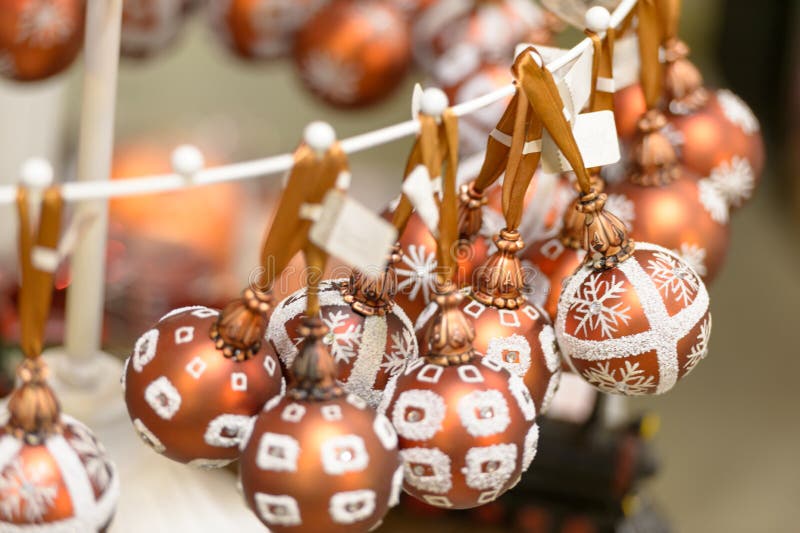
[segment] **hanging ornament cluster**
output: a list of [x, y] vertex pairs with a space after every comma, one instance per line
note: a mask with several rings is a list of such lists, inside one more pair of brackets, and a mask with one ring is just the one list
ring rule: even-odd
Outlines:
[[26, 82], [42, 80], [60, 73], [71, 65], [82, 48], [85, 12], [85, 0], [2, 0], [0, 6], [0, 75], [14, 80]]
[[33, 264], [33, 249], [52, 251], [58, 246], [62, 201], [58, 188], [51, 187], [44, 191], [38, 228], [34, 229], [29, 203], [35, 195], [22, 186], [18, 194], [21, 287], [19, 299], [19, 312], [21, 323], [21, 347], [25, 358], [17, 370], [18, 383], [0, 417], [0, 531], [105, 531], [113, 517], [119, 495], [119, 478], [115, 467], [108, 457], [102, 445], [85, 425], [61, 412], [59, 401], [47, 382], [47, 368], [41, 357], [45, 329], [52, 296], [53, 269]]

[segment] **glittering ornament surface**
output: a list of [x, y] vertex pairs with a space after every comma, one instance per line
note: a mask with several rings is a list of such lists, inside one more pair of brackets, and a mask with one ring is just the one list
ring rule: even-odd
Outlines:
[[83, 41], [83, 32], [85, 12], [85, 0], [1, 0], [0, 8], [0, 75], [20, 81], [34, 81], [44, 79], [59, 73], [70, 66], [80, 51]]
[[605, 392], [629, 395], [661, 394], [668, 391], [707, 355], [711, 324], [708, 293], [698, 274], [685, 262], [668, 250], [652, 244], [637, 242], [633, 256], [615, 268], [598, 272], [589, 267], [583, 267], [567, 280], [559, 305], [556, 323], [556, 334], [562, 354], [576, 372], [597, 388]]
[[316, 13], [297, 34], [294, 49], [295, 65], [306, 86], [327, 102], [334, 105], [347, 107], [367, 105], [388, 96], [398, 85], [406, 73], [410, 60], [410, 38], [406, 20], [402, 13], [386, 1], [334, 0]]
[[140, 58], [146, 57], [161, 51], [169, 46], [175, 39], [182, 27], [185, 16], [184, 12], [188, 0], [124, 0], [121, 33], [121, 52], [124, 56]]
[[[561, 361], [556, 344], [553, 327], [545, 311], [537, 306], [526, 302], [517, 309], [501, 309], [485, 305], [473, 297], [471, 289], [463, 289], [464, 297], [459, 306], [473, 323], [475, 331], [473, 345], [476, 351], [487, 359], [498, 363], [512, 374], [521, 378], [530, 392], [538, 412], [545, 414], [559, 384], [561, 369]], [[419, 317], [416, 328], [420, 338], [427, 331], [432, 314], [436, 311], [437, 304], [432, 302]]]
[[403, 473], [397, 450], [398, 438], [389, 420], [370, 409], [363, 400], [352, 394], [325, 401], [297, 401], [288, 396], [268, 403], [255, 422], [241, 458], [241, 482], [247, 503], [261, 521], [272, 531], [313, 531], [338, 533], [367, 531], [378, 525], [389, 508], [399, 502]]
[[628, 182], [608, 186], [609, 198], [615, 198], [608, 210], [614, 214], [621, 213], [633, 240], [656, 243], [677, 253], [690, 263], [706, 282], [713, 281], [722, 268], [727, 251], [730, 235], [728, 204], [722, 192], [708, 179], [698, 179], [685, 171], [683, 176], [668, 185], [658, 186], [641, 186]]
[[208, 11], [211, 24], [217, 34], [229, 48], [240, 56], [251, 59], [269, 59], [291, 53], [295, 32], [327, 1], [323, 0], [215, 0], [210, 2]]
[[[342, 290], [348, 279], [323, 281], [319, 288], [320, 314], [323, 322], [329, 330], [324, 340], [337, 364], [338, 378], [346, 390], [364, 399], [373, 407], [377, 407], [388, 380], [403, 371], [407, 363], [418, 358], [418, 347], [412, 324], [401, 307], [395, 303], [384, 315], [364, 316], [353, 309], [343, 298]], [[285, 366], [289, 369], [298, 352], [297, 343], [301, 340], [296, 332], [306, 309], [306, 291], [302, 288], [281, 302], [273, 312], [268, 332], [268, 338], [275, 346]]]
[[410, 365], [400, 377], [390, 383], [381, 407], [397, 430], [404, 468], [406, 492], [431, 505], [444, 508], [471, 508], [493, 501], [516, 484], [535, 456], [538, 440], [538, 427], [535, 423], [536, 408], [527, 388], [520, 378], [509, 373], [500, 363], [488, 358], [476, 358], [473, 363], [450, 366], [428, 365], [423, 358]]
[[209, 337], [209, 331], [219, 315], [218, 311], [203, 307], [191, 307], [173, 311], [137, 340], [132, 355], [126, 362], [123, 384], [128, 412], [135, 428], [144, 442], [156, 451], [174, 460], [202, 467], [222, 466], [237, 458], [244, 430], [266, 402], [281, 392], [282, 380], [280, 365], [269, 343], [263, 343], [258, 353], [249, 360], [238, 362], [224, 357]]
[[44, 531], [56, 533], [101, 531], [111, 522], [119, 496], [119, 479], [115, 468], [101, 444], [87, 427], [69, 416], [61, 415], [62, 433], [46, 436], [39, 444], [30, 444], [9, 433], [6, 427], [0, 426], [0, 531], [9, 532]]

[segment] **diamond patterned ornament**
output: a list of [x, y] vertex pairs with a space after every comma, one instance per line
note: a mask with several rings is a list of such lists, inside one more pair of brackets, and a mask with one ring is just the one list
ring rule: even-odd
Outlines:
[[270, 344], [264, 341], [251, 357], [240, 360], [225, 357], [209, 335], [221, 314], [218, 310], [197, 306], [175, 310], [163, 317], [156, 325], [137, 340], [132, 354], [126, 361], [122, 383], [128, 412], [135, 429], [145, 443], [157, 452], [177, 461], [204, 468], [223, 466], [239, 457], [239, 447], [246, 429], [265, 403], [282, 392], [283, 380], [279, 361]]
[[85, 0], [4, 0], [1, 5], [2, 15], [0, 19], [0, 76], [20, 81], [36, 81], [46, 79], [67, 69], [74, 61], [82, 47], [85, 13]]
[[638, 242], [633, 255], [615, 267], [599, 271], [586, 264], [566, 280], [559, 304], [555, 328], [562, 355], [572, 368], [589, 383], [603, 392], [627, 395], [645, 395], [666, 393], [707, 355], [711, 324], [708, 293], [699, 274], [676, 254], [660, 246]]
[[[321, 282], [319, 287], [320, 317], [329, 330], [323, 340], [328, 347], [337, 365], [337, 376], [345, 390], [362, 398], [372, 407], [376, 409], [388, 381], [403, 371], [407, 363], [418, 358], [418, 347], [412, 324], [402, 308], [386, 295], [373, 299], [371, 306], [352, 289], [366, 281], [362, 279], [346, 278]], [[278, 304], [272, 316], [267, 337], [274, 345], [285, 367], [290, 368], [298, 352], [297, 345], [301, 340], [296, 331], [302, 323], [306, 306], [306, 289], [300, 289]]]

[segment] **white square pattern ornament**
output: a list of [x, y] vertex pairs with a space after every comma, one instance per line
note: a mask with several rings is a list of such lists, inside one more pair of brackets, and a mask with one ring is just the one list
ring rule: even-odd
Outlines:
[[330, 254], [335, 256], [351, 266], [366, 272], [382, 272], [385, 267], [388, 255], [397, 238], [397, 232], [393, 225], [384, 220], [367, 208], [339, 191], [333, 190], [326, 194], [309, 232], [309, 240]]
[[[599, 112], [585, 113], [578, 115], [572, 125], [573, 133], [584, 162], [586, 168], [600, 167], [616, 163], [621, 158], [613, 111], [600, 111]], [[550, 135], [545, 132], [543, 138], [542, 161], [542, 170], [547, 173], [557, 173], [572, 170], [571, 166], [559, 149]]]

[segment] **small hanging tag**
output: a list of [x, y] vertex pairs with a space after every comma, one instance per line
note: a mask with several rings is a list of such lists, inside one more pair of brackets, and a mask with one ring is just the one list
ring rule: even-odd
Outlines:
[[[424, 165], [418, 165], [405, 179], [402, 186], [402, 191], [406, 195], [418, 214], [425, 224], [434, 235], [438, 234], [439, 214], [439, 209], [435, 197], [437, 193], [436, 189], [435, 180], [431, 180], [428, 170]], [[441, 192], [441, 181], [439, 177], [438, 188]]]
[[[587, 47], [586, 49], [569, 69], [563, 77], [563, 82], [567, 87], [570, 101], [564, 103], [573, 114], [580, 113], [584, 108], [588, 102], [591, 95], [591, 84], [593, 64], [593, 48]], [[560, 90], [562, 97], [564, 100], [564, 93]], [[557, 85], [562, 85], [559, 80]]]
[[381, 218], [366, 207], [337, 190], [330, 190], [322, 200], [320, 216], [312, 225], [309, 231], [309, 240], [332, 255], [365, 273], [378, 273], [384, 270], [387, 258], [397, 238], [397, 231], [393, 225]]
[[[584, 162], [586, 168], [600, 167], [616, 163], [621, 158], [613, 112], [606, 110], [597, 112], [579, 114], [573, 124], [573, 133]], [[556, 173], [569, 171], [573, 168], [560, 151], [550, 135], [546, 131], [543, 136], [542, 159], [542, 168], [545, 173]]]
[[521, 54], [531, 46], [535, 47], [541, 56], [545, 64], [548, 64], [554, 61], [561, 56], [570, 50], [554, 47], [553, 47], [532, 43], [520, 43], [515, 48], [515, 58]]
[[614, 57], [613, 61], [614, 81], [615, 90], [618, 91], [635, 84], [639, 81], [640, 64], [638, 38], [634, 35], [617, 40], [614, 44]]

